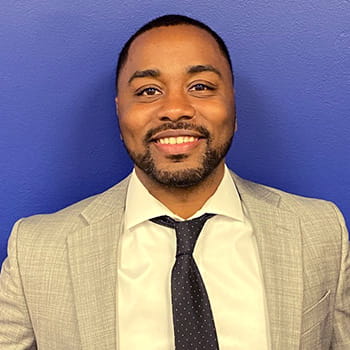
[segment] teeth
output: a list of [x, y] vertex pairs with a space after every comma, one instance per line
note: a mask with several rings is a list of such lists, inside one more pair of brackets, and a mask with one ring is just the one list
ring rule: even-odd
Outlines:
[[194, 141], [198, 139], [192, 136], [181, 136], [177, 137], [167, 137], [159, 139], [156, 141], [162, 144], [178, 144], [194, 142]]

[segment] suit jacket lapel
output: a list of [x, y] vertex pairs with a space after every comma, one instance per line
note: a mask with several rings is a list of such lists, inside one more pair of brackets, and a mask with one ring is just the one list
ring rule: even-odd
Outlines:
[[84, 211], [81, 215], [87, 223], [86, 227], [71, 234], [68, 238], [68, 251], [75, 304], [82, 345], [83, 350], [102, 349], [111, 350], [117, 348], [116, 325], [116, 315], [117, 257], [119, 236], [121, 231], [124, 211], [127, 181], [124, 182], [97, 197]]
[[[81, 337], [82, 349], [86, 350], [101, 349], [117, 349], [117, 332], [116, 317], [117, 257], [119, 236], [122, 224], [128, 178], [118, 185], [101, 195], [87, 207], [81, 215], [86, 220], [87, 226], [71, 234], [67, 240], [73, 287], [77, 316]], [[246, 208], [253, 227], [257, 242], [264, 280], [270, 325], [272, 349], [299, 349], [303, 291], [301, 235], [298, 218], [291, 212], [284, 209], [280, 202], [280, 196], [266, 188], [244, 180], [232, 174], [239, 193]]]
[[281, 208], [280, 196], [264, 187], [251, 183], [234, 176], [234, 180], [243, 203], [247, 209], [249, 218], [252, 224], [257, 243], [265, 286], [265, 290], [270, 323], [271, 343], [272, 349], [299, 349], [301, 320], [302, 314], [303, 290], [302, 257], [301, 235], [298, 218], [291, 212]]

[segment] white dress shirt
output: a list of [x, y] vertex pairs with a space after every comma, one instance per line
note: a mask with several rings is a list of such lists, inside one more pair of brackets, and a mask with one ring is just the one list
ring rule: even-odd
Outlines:
[[[215, 193], [190, 219], [209, 213], [218, 214], [206, 222], [195, 246], [194, 256], [207, 290], [215, 322], [220, 350], [250, 350], [254, 349], [265, 350], [269, 349], [268, 321], [263, 284], [255, 238], [229, 171], [225, 166], [225, 174]], [[124, 228], [120, 243], [118, 271], [117, 318], [118, 350], [161, 350], [174, 349], [174, 337], [172, 319], [171, 292], [171, 271], [175, 261], [176, 243], [176, 235], [173, 229], [153, 223], [148, 219], [166, 214], [177, 220], [182, 220], [150, 194], [133, 171], [130, 181], [127, 194]]]

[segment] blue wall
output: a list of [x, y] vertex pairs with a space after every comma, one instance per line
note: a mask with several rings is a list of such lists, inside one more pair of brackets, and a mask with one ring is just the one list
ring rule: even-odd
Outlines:
[[119, 139], [114, 108], [114, 70], [117, 54], [122, 44], [136, 28], [155, 16], [167, 13], [187, 14], [206, 22], [223, 36], [231, 50], [236, 73], [236, 82], [239, 130], [227, 161], [239, 174], [253, 180], [299, 194], [329, 199], [337, 202], [350, 223], [350, 157], [349, 146], [350, 124], [350, 0], [269, 1], [225, 0], [216, 5], [212, 0], [200, 1], [110, 1], [78, 0], [22, 1], [8, 0], [1, 3], [0, 18], [0, 262], [5, 258], [7, 241], [12, 226], [18, 218], [38, 213], [52, 212], [83, 198], [101, 191], [117, 182], [127, 174], [132, 166]]

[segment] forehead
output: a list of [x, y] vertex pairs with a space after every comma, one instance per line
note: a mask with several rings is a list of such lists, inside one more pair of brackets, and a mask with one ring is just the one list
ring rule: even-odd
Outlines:
[[[121, 71], [121, 75], [128, 74], [132, 74], [135, 70], [153, 68], [168, 70], [188, 66], [202, 64], [210, 64], [229, 71], [229, 64], [220, 49], [218, 44], [212, 36], [206, 30], [190, 25], [176, 25], [173, 26], [154, 28], [138, 36], [131, 44], [126, 62]], [[228, 73], [225, 70], [224, 74]]]

